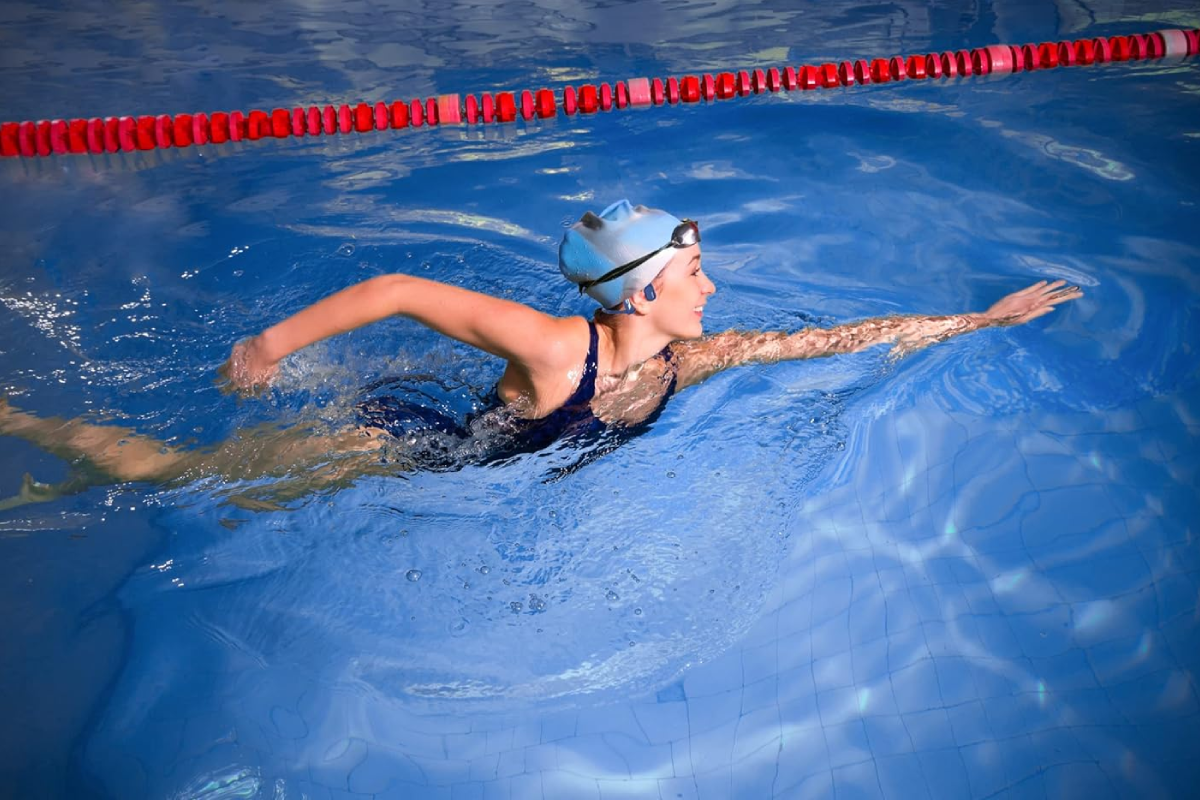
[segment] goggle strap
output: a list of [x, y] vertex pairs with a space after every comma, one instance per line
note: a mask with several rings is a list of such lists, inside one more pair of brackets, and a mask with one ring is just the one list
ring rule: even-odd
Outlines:
[[[578, 284], [580, 295], [588, 288], [610, 281], [631, 271], [670, 247], [681, 248], [700, 243], [699, 225], [694, 221], [686, 218], [675, 229], [672, 234], [671, 239], [667, 244], [639, 258], [618, 267], [593, 280], [584, 281]], [[683, 237], [689, 230], [694, 234], [695, 241], [688, 244]]]

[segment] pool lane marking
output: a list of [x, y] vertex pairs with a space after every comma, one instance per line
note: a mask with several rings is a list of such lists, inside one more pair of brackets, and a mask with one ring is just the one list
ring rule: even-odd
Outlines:
[[829, 89], [916, 80], [938, 80], [995, 75], [1114, 62], [1191, 57], [1200, 52], [1200, 29], [1184, 30], [1169, 29], [1149, 33], [1019, 45], [996, 44], [972, 49], [808, 65], [651, 79], [642, 77], [616, 82], [563, 87], [560, 104], [551, 89], [459, 95], [444, 94], [422, 100], [365, 103], [223, 112], [150, 115], [9, 122], [0, 124], [0, 156], [15, 158], [142, 151], [273, 138], [329, 136], [445, 125], [478, 125], [550, 118], [559, 114], [591, 114], [619, 109], [720, 101], [767, 92]]

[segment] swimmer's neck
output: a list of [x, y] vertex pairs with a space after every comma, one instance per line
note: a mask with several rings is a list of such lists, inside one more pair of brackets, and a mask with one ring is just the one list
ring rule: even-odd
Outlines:
[[620, 375], [654, 357], [675, 339], [657, 328], [647, 317], [636, 315], [620, 315], [608, 314], [598, 311], [594, 317], [599, 339], [598, 374]]

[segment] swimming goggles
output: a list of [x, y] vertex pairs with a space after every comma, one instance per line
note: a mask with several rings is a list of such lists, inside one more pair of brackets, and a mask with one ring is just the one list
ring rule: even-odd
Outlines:
[[680, 249], [699, 244], [701, 240], [698, 223], [689, 219], [684, 219], [674, 230], [668, 243], [645, 255], [623, 265], [619, 266], [595, 279], [582, 282], [578, 284], [581, 295], [587, 289], [614, 279], [632, 271], [668, 248], [675, 248]]

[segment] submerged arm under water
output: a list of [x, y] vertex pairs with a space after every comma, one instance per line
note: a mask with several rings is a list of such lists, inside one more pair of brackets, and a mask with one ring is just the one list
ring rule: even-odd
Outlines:
[[809, 328], [794, 333], [728, 331], [699, 340], [674, 345], [680, 359], [678, 382], [680, 388], [698, 383], [723, 370], [749, 363], [775, 363], [780, 361], [816, 358], [859, 352], [881, 344], [893, 345], [893, 357], [898, 358], [912, 352], [959, 335], [988, 327], [1022, 324], [1052, 311], [1056, 305], [1083, 296], [1078, 286], [1065, 286], [1065, 281], [1042, 281], [1021, 291], [1008, 295], [985, 312], [943, 316], [898, 316], [874, 318], [827, 328]]

